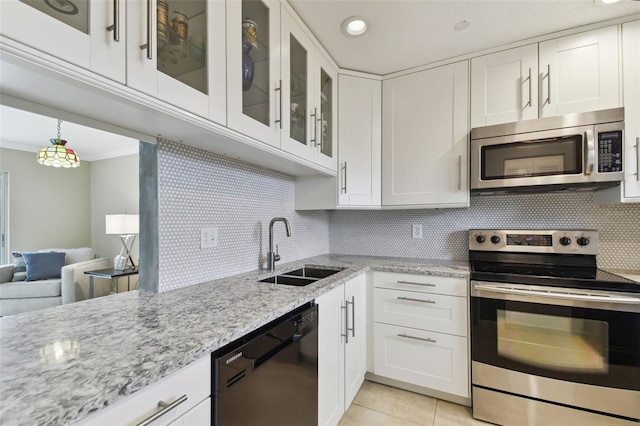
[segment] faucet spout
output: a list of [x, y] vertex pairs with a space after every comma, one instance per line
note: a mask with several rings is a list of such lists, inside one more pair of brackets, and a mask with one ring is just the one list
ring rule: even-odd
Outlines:
[[282, 217], [278, 217], [271, 220], [269, 226], [269, 251], [267, 255], [267, 263], [270, 271], [275, 271], [275, 262], [280, 260], [280, 257], [276, 250], [274, 253], [273, 242], [273, 227], [276, 222], [283, 222], [285, 226], [286, 230], [287, 237], [291, 237], [291, 231], [289, 222], [286, 218]]

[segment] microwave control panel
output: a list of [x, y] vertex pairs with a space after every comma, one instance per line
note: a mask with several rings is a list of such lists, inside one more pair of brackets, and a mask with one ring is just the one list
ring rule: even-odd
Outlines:
[[622, 171], [622, 152], [623, 146], [622, 131], [607, 131], [605, 132], [599, 132], [597, 140], [598, 158], [598, 173], [617, 172]]

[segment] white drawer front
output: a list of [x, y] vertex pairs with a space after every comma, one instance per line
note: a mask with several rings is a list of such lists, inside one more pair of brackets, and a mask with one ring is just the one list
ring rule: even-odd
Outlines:
[[155, 426], [166, 425], [174, 421], [211, 395], [211, 361], [210, 356], [206, 356], [201, 359], [166, 377], [157, 382], [146, 387], [116, 403], [112, 406], [96, 412], [80, 422], [80, 425], [110, 426], [115, 425], [137, 425], [161, 410], [158, 406], [159, 400], [171, 404], [186, 396], [186, 400], [167, 412], [151, 424]]
[[439, 276], [396, 273], [382, 272], [373, 272], [373, 279], [374, 287], [380, 288], [384, 288], [442, 294], [467, 297], [468, 291], [468, 280], [465, 278], [445, 277]]
[[429, 388], [469, 398], [469, 383], [467, 344], [467, 338], [394, 326], [374, 322], [374, 374]]
[[388, 324], [457, 335], [467, 337], [468, 310], [467, 305], [467, 298], [455, 296], [432, 294], [377, 288], [374, 291], [374, 321]]

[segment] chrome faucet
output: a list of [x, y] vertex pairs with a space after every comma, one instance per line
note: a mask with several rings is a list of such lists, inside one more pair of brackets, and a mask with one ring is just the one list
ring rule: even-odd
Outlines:
[[274, 254], [273, 243], [273, 226], [275, 222], [280, 221], [285, 224], [287, 237], [290, 237], [291, 235], [290, 225], [287, 219], [283, 217], [280, 217], [271, 219], [269, 226], [269, 251], [267, 255], [267, 264], [270, 271], [275, 271], [275, 262], [281, 260], [278, 252], [277, 246]]

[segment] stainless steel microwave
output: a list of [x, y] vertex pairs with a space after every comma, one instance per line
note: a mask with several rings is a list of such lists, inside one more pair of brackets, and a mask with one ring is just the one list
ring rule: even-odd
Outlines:
[[470, 184], [472, 193], [540, 192], [564, 190], [589, 190], [618, 185], [623, 178], [624, 107], [591, 112], [544, 118], [475, 128], [471, 130], [470, 155]]

